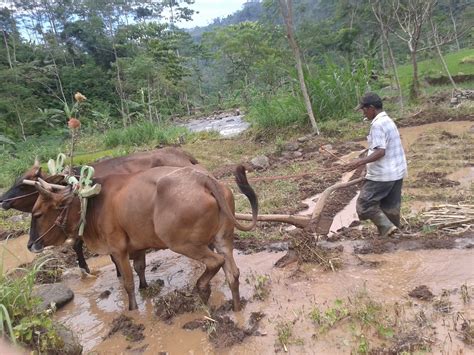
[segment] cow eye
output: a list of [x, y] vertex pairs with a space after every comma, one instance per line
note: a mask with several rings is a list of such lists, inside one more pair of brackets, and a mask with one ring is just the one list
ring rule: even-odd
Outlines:
[[37, 212], [33, 214], [33, 217], [36, 218], [36, 219], [41, 217], [42, 215], [42, 213], [41, 212]]

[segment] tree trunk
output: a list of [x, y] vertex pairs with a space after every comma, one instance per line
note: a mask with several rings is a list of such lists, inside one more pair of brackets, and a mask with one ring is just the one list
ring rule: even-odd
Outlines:
[[20, 125], [22, 137], [25, 142], [27, 140], [24, 128], [24, 124], [17, 106], [15, 102], [14, 107], [15, 105], [15, 111], [17, 115], [18, 120]]
[[373, 2], [371, 1], [372, 10], [376, 18], [380, 25], [382, 36], [382, 45], [385, 41], [388, 51], [388, 54], [390, 61], [394, 74], [398, 92], [399, 92], [399, 101], [402, 112], [404, 108], [403, 94], [400, 82], [396, 63], [388, 36], [388, 27], [383, 17], [384, 12], [383, 12], [381, 7], [381, 3], [377, 1]]
[[412, 58], [413, 73], [411, 93], [411, 97], [416, 100], [419, 96], [419, 80], [418, 75], [417, 56], [416, 58], [417, 53], [416, 48], [411, 48], [410, 50], [411, 60]]
[[392, 68], [393, 69], [397, 87], [397, 89], [399, 93], [399, 101], [401, 108], [402, 112], [404, 109], [404, 105], [402, 88], [400, 83], [397, 66], [396, 63], [390, 43], [388, 39], [387, 32], [383, 32], [384, 39], [387, 45], [390, 60]]
[[6, 32], [4, 29], [2, 32], [3, 33], [3, 37], [6, 50], [7, 54], [7, 58], [9, 65], [10, 69], [13, 69], [12, 62], [10, 54], [10, 52], [7, 39]]
[[[440, 44], [439, 46], [437, 35], [437, 30], [432, 19], [430, 19], [430, 21], [433, 33], [433, 37], [435, 45], [437, 52], [450, 81], [454, 88], [455, 89], [457, 90], [458, 88], [451, 75], [449, 69], [441, 51]], [[457, 36], [456, 39], [457, 41]]]
[[450, 15], [453, 25], [454, 30], [455, 38], [457, 49], [457, 51], [460, 51], [460, 46], [458, 38], [457, 27], [456, 20], [453, 13], [451, 5], [451, 1], [449, 4], [450, 11]]
[[120, 70], [117, 53], [116, 51], [115, 44], [113, 44], [113, 48], [114, 56], [116, 67], [117, 87], [116, 88], [119, 95], [120, 100], [121, 112], [123, 127], [127, 127], [128, 123], [128, 116], [126, 112], [126, 109], [124, 99], [124, 94], [121, 77], [120, 74]]
[[147, 80], [148, 84], [148, 93], [147, 97], [148, 103], [148, 110], [149, 118], [150, 122], [153, 122], [153, 118], [152, 103], [151, 93], [152, 91], [152, 86], [150, 83], [150, 79]]
[[384, 40], [382, 37], [381, 48], [381, 56], [383, 72], [385, 75], [387, 71], [386, 68], [385, 51], [384, 44]]
[[307, 89], [305, 81], [304, 76], [300, 51], [295, 37], [293, 32], [292, 15], [292, 0], [279, 0], [281, 12], [286, 26], [287, 32], [287, 37], [289, 41], [290, 46], [292, 49], [296, 62], [296, 66], [301, 89], [303, 96], [307, 112], [314, 132], [316, 132], [319, 136], [320, 132], [313, 112], [311, 101]]

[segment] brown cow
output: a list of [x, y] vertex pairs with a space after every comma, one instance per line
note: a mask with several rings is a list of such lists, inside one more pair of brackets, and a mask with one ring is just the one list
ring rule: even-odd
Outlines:
[[[167, 147], [147, 152], [140, 152], [121, 157], [106, 159], [90, 164], [94, 167], [95, 173], [95, 177], [101, 177], [110, 174], [115, 174], [130, 173], [142, 171], [159, 166], [171, 166], [175, 167], [192, 166], [199, 170], [206, 171], [195, 158], [188, 153], [178, 148], [172, 147]], [[7, 210], [11, 208], [25, 212], [31, 212], [38, 196], [38, 192], [34, 186], [23, 184], [23, 180], [36, 180], [39, 178], [45, 179], [47, 175], [43, 174], [38, 159], [34, 164], [27, 172], [17, 179], [13, 186], [0, 197], [1, 207]], [[85, 260], [83, 252], [83, 241], [76, 238], [73, 247], [76, 253], [79, 267], [90, 273], [89, 268]], [[134, 267], [139, 275], [141, 274], [141, 270], [145, 268], [145, 253], [140, 254], [135, 254]], [[144, 276], [140, 278], [140, 288], [144, 288], [147, 286]], [[58, 176], [56, 183], [62, 180], [62, 176]], [[117, 268], [117, 276], [121, 275]]]
[[[232, 292], [234, 310], [240, 310], [239, 283], [239, 271], [233, 258], [233, 236], [234, 226], [242, 230], [250, 230], [256, 225], [258, 210], [258, 202], [255, 193], [248, 183], [243, 166], [239, 166], [235, 171], [236, 182], [242, 192], [248, 197], [252, 207], [253, 220], [251, 226], [243, 226], [234, 219], [234, 198], [230, 189], [221, 184], [207, 173], [191, 168], [158, 167], [143, 172], [125, 175], [111, 175], [97, 180], [102, 186], [102, 192], [89, 200], [83, 239], [89, 248], [97, 253], [113, 255], [122, 272], [124, 285], [129, 298], [129, 309], [137, 309], [134, 288], [133, 276], [129, 262], [129, 255], [149, 248], [162, 249], [168, 248], [176, 252], [202, 262], [206, 265], [205, 271], [196, 283], [196, 289], [204, 301], [208, 300], [210, 293], [209, 282], [222, 266]], [[40, 195], [32, 211], [32, 219], [28, 247], [30, 251], [41, 252], [44, 246], [60, 244], [77, 231], [79, 219], [79, 201], [69, 188], [55, 193], [53, 189], [42, 181], [35, 183]], [[219, 254], [214, 253], [207, 246], [212, 242]]]
[[[178, 148], [172, 147], [167, 147], [147, 152], [140, 152], [121, 157], [105, 159], [91, 164], [95, 171], [94, 177], [101, 177], [110, 174], [117, 174], [132, 173], [142, 171], [159, 166], [171, 166], [176, 167], [193, 166], [197, 169], [205, 171], [205, 168], [200, 165], [197, 160], [188, 153]], [[37, 180], [38, 177], [44, 179], [48, 176], [42, 172], [38, 159], [33, 166], [19, 178], [15, 182], [12, 187], [0, 197], [0, 201], [2, 208], [7, 210], [11, 208], [25, 212], [31, 212], [37, 197], [37, 191], [34, 186], [23, 184], [23, 180]]]

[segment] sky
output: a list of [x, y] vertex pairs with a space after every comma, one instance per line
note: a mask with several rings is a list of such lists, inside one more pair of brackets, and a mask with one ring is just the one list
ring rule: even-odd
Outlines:
[[213, 19], [218, 18], [222, 18], [235, 12], [242, 9], [242, 5], [248, 0], [195, 0], [195, 3], [190, 7], [196, 11], [199, 11], [199, 14], [193, 14], [193, 20], [186, 22], [187, 21], [180, 22], [178, 26], [182, 28], [190, 28], [198, 26], [205, 26], [211, 23]]

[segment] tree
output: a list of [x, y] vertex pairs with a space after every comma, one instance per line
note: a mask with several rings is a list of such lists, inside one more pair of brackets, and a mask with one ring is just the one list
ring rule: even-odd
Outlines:
[[392, 0], [392, 9], [398, 25], [399, 30], [391, 29], [396, 36], [407, 44], [410, 53], [413, 69], [413, 74], [411, 90], [411, 97], [415, 99], [420, 95], [420, 86], [418, 74], [417, 56], [422, 38], [423, 27], [431, 16], [436, 0]]
[[393, 19], [390, 14], [383, 10], [384, 5], [383, 0], [370, 0], [371, 7], [374, 15], [376, 19], [380, 26], [382, 37], [382, 41], [386, 44], [388, 51], [391, 65], [393, 70], [399, 96], [399, 100], [402, 111], [403, 109], [403, 95], [398, 73], [396, 62], [388, 36], [389, 30], [389, 25]]
[[294, 56], [296, 62], [296, 66], [301, 89], [303, 96], [306, 108], [313, 130], [319, 135], [320, 134], [313, 111], [311, 102], [306, 85], [304, 75], [301, 55], [300, 52], [299, 47], [294, 34], [293, 23], [292, 0], [279, 0], [280, 8], [286, 28], [287, 32], [287, 37]]

